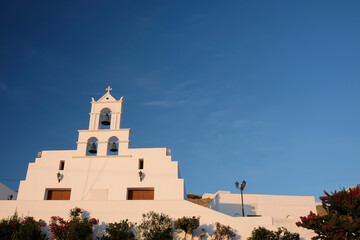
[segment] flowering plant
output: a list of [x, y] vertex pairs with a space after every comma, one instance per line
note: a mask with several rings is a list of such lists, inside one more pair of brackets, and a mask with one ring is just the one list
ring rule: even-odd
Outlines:
[[70, 216], [71, 218], [75, 218], [80, 217], [80, 216], [83, 212], [84, 211], [80, 208], [76, 207], [70, 210]]
[[314, 240], [318, 239], [345, 240], [360, 239], [360, 189], [358, 185], [357, 187], [347, 190], [344, 189], [338, 192], [336, 192], [330, 194], [325, 191], [324, 192], [326, 196], [319, 197], [325, 210], [328, 214], [321, 216], [312, 212], [306, 217], [301, 217], [299, 222], [296, 223], [296, 226], [314, 230], [317, 236], [313, 237]]
[[95, 226], [100, 221], [94, 218], [89, 219], [85, 217], [86, 218], [81, 218], [83, 210], [77, 207], [70, 210], [70, 220], [65, 220], [61, 217], [57, 216], [52, 216], [49, 224], [50, 228], [49, 230], [53, 238], [57, 240], [74, 239], [82, 239], [83, 236], [79, 236], [80, 233], [86, 237], [84, 238], [92, 236], [94, 224]]
[[49, 230], [53, 238], [57, 240], [61, 240], [65, 239], [64, 235], [66, 230], [68, 229], [70, 225], [70, 221], [67, 221], [62, 218], [58, 216], [52, 216], [51, 218], [50, 225], [49, 223], [50, 228]]

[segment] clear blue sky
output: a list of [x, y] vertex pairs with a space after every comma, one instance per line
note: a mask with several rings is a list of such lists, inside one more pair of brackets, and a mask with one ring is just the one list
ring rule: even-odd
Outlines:
[[[108, 84], [113, 88], [112, 95], [118, 99], [123, 95], [125, 99], [123, 126], [133, 130], [131, 147], [169, 147], [172, 151], [173, 160], [178, 161], [188, 192], [200, 194], [222, 190], [236, 191], [233, 182], [247, 180], [246, 193], [321, 196], [324, 190], [331, 191], [360, 184], [360, 93], [360, 1], [122, 1], [0, 1], [0, 50], [1, 158], [0, 179], [25, 179], [28, 162], [33, 162], [38, 151], [76, 149], [77, 129], [88, 129], [91, 96], [97, 99], [103, 95]], [[19, 182], [0, 180], [16, 190]]]

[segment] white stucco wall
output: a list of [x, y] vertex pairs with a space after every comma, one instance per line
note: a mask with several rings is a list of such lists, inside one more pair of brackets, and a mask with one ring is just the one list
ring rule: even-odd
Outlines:
[[218, 191], [215, 193], [206, 193], [202, 195], [202, 197], [203, 199], [210, 198], [212, 199], [215, 198], [216, 195], [222, 193], [230, 194], [232, 192], [228, 191]]
[[[171, 156], [166, 155], [166, 148], [158, 148], [154, 149], [128, 149], [126, 156], [106, 156], [82, 157], [74, 156], [77, 151], [43, 151], [41, 158], [36, 158], [35, 162], [29, 164], [26, 180], [20, 182], [18, 200], [42, 200], [46, 199], [46, 189], [71, 189], [71, 200], [91, 200], [92, 196], [98, 198], [110, 200], [127, 200], [127, 188], [154, 188], [154, 196], [155, 200], [180, 200], [184, 199], [184, 180], [178, 177], [178, 163], [171, 160]], [[139, 159], [144, 159], [144, 168], [140, 170], [145, 174], [142, 182], [139, 178]], [[65, 165], [64, 170], [59, 170], [60, 161], [65, 161]], [[58, 183], [57, 176], [58, 171], [62, 174], [62, 180]], [[107, 192], [107, 196], [97, 196], [101, 193]]]
[[[271, 216], [275, 219], [294, 219], [299, 220], [300, 216], [308, 215], [310, 211], [316, 212], [315, 198], [312, 196], [296, 196], [274, 195], [248, 194], [243, 194], [244, 204], [244, 209], [245, 215], [252, 215]], [[231, 216], [242, 216], [241, 194], [234, 194], [219, 192], [208, 206], [208, 208], [212, 209]]]

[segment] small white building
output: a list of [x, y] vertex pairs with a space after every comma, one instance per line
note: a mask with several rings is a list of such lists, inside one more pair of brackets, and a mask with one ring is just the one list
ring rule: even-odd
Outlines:
[[17, 198], [17, 193], [5, 185], [1, 183], [0, 184], [0, 200], [16, 200]]
[[228, 191], [219, 191], [214, 194], [204, 194], [202, 198], [214, 198], [207, 207], [209, 208], [233, 217], [242, 217], [242, 204], [244, 207], [244, 215], [248, 217], [254, 217], [271, 216], [274, 221], [294, 220], [299, 221], [300, 217], [306, 215], [311, 211], [316, 212], [316, 206], [314, 196], [297, 196], [275, 195], [247, 194], [243, 194], [243, 203], [241, 200], [241, 194], [232, 194]]
[[310, 239], [314, 235], [311, 231], [296, 227], [294, 222], [299, 221], [299, 216], [307, 215], [311, 211], [315, 211], [315, 204], [314, 197], [281, 196], [261, 195], [244, 195], [246, 217], [241, 217], [240, 211], [241, 207], [239, 194], [232, 194], [224, 191], [204, 196], [214, 198], [207, 208], [185, 200], [186, 196], [184, 181], [180, 175], [178, 162], [172, 161], [169, 148], [129, 148], [130, 129], [120, 129], [121, 123], [123, 98], [116, 100], [110, 93], [111, 88], [108, 86], [106, 94], [96, 101], [92, 98], [89, 126], [88, 130], [80, 130], [76, 150], [56, 151], [41, 151], [33, 163], [29, 163], [26, 179], [20, 183], [17, 201], [0, 201], [0, 218], [11, 216], [16, 210], [20, 216], [32, 216], [37, 219], [45, 219], [48, 223], [52, 215], [66, 217], [70, 208], [79, 207], [89, 212], [91, 216], [100, 219], [101, 225], [126, 219], [135, 222], [140, 222], [142, 214], [152, 211], [168, 214], [173, 219], [180, 218], [184, 216], [200, 216], [200, 224], [197, 233], [204, 227], [211, 235], [215, 230], [214, 224], [218, 222], [231, 226], [242, 239], [247, 239], [255, 227], [262, 226], [274, 230], [278, 227], [285, 227], [292, 232], [299, 232], [303, 239]]

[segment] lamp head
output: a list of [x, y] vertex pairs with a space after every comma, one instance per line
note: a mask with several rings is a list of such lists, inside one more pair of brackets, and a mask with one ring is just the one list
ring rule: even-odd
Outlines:
[[246, 181], [244, 179], [241, 185], [241, 191], [243, 191], [246, 185]]
[[239, 182], [237, 180], [235, 183], [236, 188], [239, 188]]

